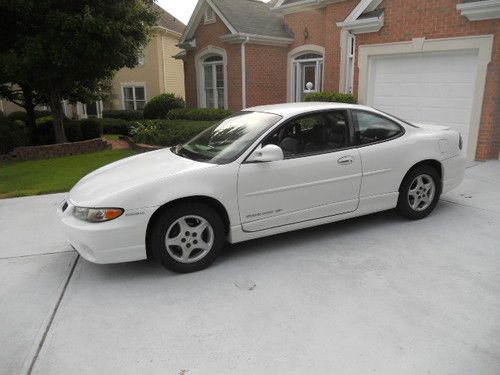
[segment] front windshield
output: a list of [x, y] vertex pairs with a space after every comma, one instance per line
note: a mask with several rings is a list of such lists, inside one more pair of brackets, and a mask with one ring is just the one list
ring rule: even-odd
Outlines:
[[217, 124], [201, 133], [197, 136], [182, 146], [178, 146], [173, 150], [178, 155], [195, 160], [219, 164], [223, 164], [233, 161], [237, 158], [261, 135], [280, 120], [281, 116], [274, 114], [259, 112], [246, 112], [239, 112], [223, 120]]

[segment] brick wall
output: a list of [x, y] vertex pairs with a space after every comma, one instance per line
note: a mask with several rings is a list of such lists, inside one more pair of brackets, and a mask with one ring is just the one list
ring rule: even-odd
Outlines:
[[247, 107], [268, 104], [282, 103], [287, 101], [287, 56], [288, 48], [248, 44], [246, 45], [247, 89]]
[[230, 44], [222, 42], [219, 38], [222, 35], [229, 33], [229, 30], [217, 16], [215, 23], [205, 25], [203, 21], [201, 21], [195, 33], [196, 45], [195, 49], [187, 52], [185, 63], [186, 104], [190, 108], [195, 108], [200, 106], [197, 99], [196, 76], [196, 54], [203, 49], [211, 45], [212, 46], [225, 49], [227, 56], [228, 107], [235, 111], [241, 109], [241, 46], [238, 44]]
[[81, 142], [79, 142], [40, 146], [20, 147], [15, 148], [11, 153], [5, 155], [1, 155], [2, 160], [10, 160], [17, 161], [30, 160], [47, 159], [80, 154], [91, 153], [111, 149], [111, 145], [99, 138]]
[[[293, 31], [295, 40], [290, 49], [309, 44], [318, 45], [325, 48], [324, 65], [324, 90], [335, 91], [339, 91], [340, 59], [340, 30], [335, 23], [343, 21], [357, 4], [358, 0], [344, 2], [333, 4], [321, 9], [313, 10], [285, 15], [285, 24]], [[304, 36], [307, 28], [307, 38]]]

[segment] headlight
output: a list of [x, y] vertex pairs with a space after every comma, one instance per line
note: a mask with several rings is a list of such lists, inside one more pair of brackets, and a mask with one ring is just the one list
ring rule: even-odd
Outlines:
[[104, 222], [112, 220], [117, 218], [123, 214], [124, 210], [120, 208], [93, 208], [75, 207], [73, 213], [75, 217], [81, 220], [94, 223]]

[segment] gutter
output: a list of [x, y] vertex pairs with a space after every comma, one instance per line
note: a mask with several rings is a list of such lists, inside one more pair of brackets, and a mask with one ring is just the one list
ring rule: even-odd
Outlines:
[[236, 44], [244, 42], [248, 38], [251, 43], [256, 44], [269, 45], [287, 47], [292, 44], [294, 40], [293, 38], [275, 37], [254, 34], [244, 33], [238, 33], [234, 34], [228, 34], [220, 36], [219, 39], [232, 44]]
[[250, 37], [246, 36], [245, 40], [242, 42], [241, 47], [241, 62], [242, 90], [242, 109], [246, 109], [247, 105], [246, 88], [246, 44], [250, 41]]
[[354, 21], [340, 22], [336, 23], [337, 27], [344, 29], [354, 34], [359, 34], [375, 32], [379, 31], [384, 25], [384, 13], [378, 17], [375, 17], [363, 19], [358, 19]]

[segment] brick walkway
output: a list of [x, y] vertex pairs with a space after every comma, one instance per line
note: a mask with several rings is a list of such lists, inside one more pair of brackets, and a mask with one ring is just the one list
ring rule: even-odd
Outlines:
[[126, 142], [122, 140], [107, 140], [108, 143], [112, 145], [112, 149], [126, 149], [130, 148], [127, 142]]

